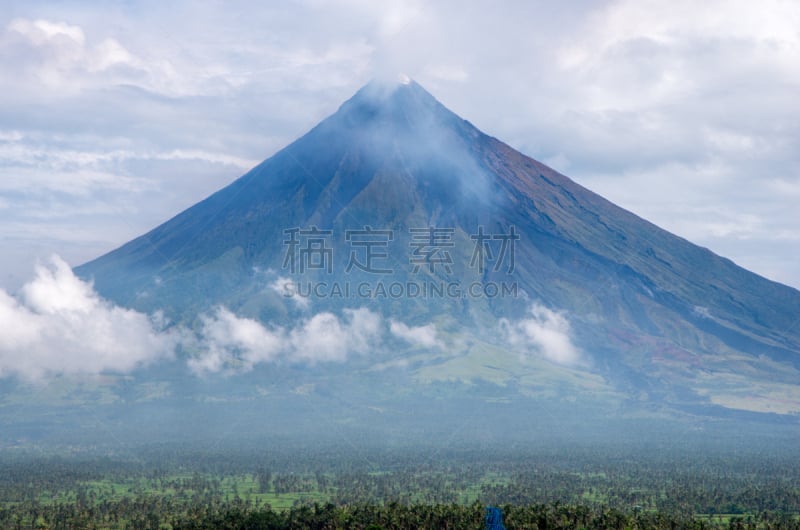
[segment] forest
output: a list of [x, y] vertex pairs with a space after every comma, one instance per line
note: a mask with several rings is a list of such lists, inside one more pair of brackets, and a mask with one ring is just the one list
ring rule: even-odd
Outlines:
[[355, 448], [351, 446], [272, 442], [228, 447], [209, 447], [169, 444], [109, 450], [64, 449], [7, 449], [0, 451], [0, 527], [15, 529], [193, 529], [218, 528], [241, 529], [324, 528], [336, 529], [421, 528], [483, 528], [484, 508], [497, 505], [503, 509], [506, 528], [800, 528], [800, 460], [793, 448], [731, 448], [715, 451], [679, 449], [668, 446], [530, 446], [490, 447], [449, 445], [447, 450], [434, 447]]

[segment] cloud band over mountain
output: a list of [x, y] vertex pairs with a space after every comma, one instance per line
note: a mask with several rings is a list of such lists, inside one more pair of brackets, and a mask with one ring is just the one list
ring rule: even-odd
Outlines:
[[[160, 313], [150, 315], [120, 307], [100, 297], [90, 284], [76, 277], [67, 263], [54, 255], [48, 263], [37, 266], [35, 278], [23, 286], [15, 297], [0, 289], [0, 320], [4, 328], [0, 338], [0, 377], [15, 376], [28, 381], [42, 381], [55, 376], [94, 375], [109, 373], [128, 373], [156, 362], [175, 359], [178, 347], [188, 353], [186, 363], [190, 371], [198, 375], [248, 372], [259, 364], [294, 363], [309, 364], [346, 362], [352, 356], [386, 351], [386, 341], [394, 340], [411, 347], [441, 351], [448, 348], [434, 323], [413, 326], [393, 318], [389, 319], [364, 307], [343, 310], [341, 316], [325, 310], [303, 318], [292, 327], [272, 326], [236, 314], [222, 305], [213, 312], [201, 316], [198, 331], [194, 332], [183, 326], [168, 327]], [[523, 354], [535, 354], [560, 364], [572, 364], [578, 360], [577, 350], [571, 341], [569, 323], [564, 315], [534, 304], [530, 318], [518, 320], [502, 319], [501, 325], [509, 345]]]

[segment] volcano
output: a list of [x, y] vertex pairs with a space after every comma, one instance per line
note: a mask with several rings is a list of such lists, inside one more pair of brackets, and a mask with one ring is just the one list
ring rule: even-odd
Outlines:
[[284, 367], [286, 380], [314, 378], [309, 388], [342, 396], [327, 383], [330, 371], [346, 372], [351, 389], [368, 380], [375, 407], [392, 409], [415, 392], [433, 394], [446, 387], [452, 395], [469, 395], [481, 402], [520, 404], [528, 400], [603, 402], [612, 410], [714, 416], [738, 413], [793, 417], [800, 412], [800, 292], [750, 272], [615, 205], [554, 170], [482, 132], [446, 108], [415, 81], [392, 83], [370, 82], [312, 130], [229, 185], [146, 234], [75, 270], [107, 299], [144, 312], [162, 311], [175, 325], [195, 326], [218, 308], [269, 326], [286, 326], [320, 312], [340, 315], [366, 307], [402, 330], [435, 331], [430, 337], [396, 345], [379, 355], [358, 358], [346, 366]]

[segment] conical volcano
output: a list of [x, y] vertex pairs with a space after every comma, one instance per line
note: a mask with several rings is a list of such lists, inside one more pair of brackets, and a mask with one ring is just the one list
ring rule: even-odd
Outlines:
[[359, 362], [360, 369], [375, 373], [392, 361], [406, 370], [409, 384], [489, 385], [491, 395], [558, 399], [600, 396], [621, 406], [715, 415], [737, 411], [786, 415], [800, 414], [800, 291], [765, 279], [662, 229], [613, 204], [548, 167], [484, 133], [443, 106], [415, 81], [395, 83], [371, 82], [309, 132], [221, 190], [148, 233], [77, 269], [102, 295], [122, 305], [149, 312], [162, 311], [176, 323], [192, 326], [217, 307], [267, 325], [287, 325], [321, 311], [337, 314], [365, 307], [406, 330], [436, 329], [439, 337]]

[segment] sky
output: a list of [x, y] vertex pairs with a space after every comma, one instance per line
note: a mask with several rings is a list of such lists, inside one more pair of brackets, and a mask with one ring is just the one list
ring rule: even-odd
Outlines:
[[800, 2], [646, 0], [485, 2], [347, 1], [243, 2], [70, 1], [0, 0], [0, 289], [12, 294], [45, 273], [34, 268], [56, 254], [73, 267], [100, 255], [145, 232], [227, 184], [310, 129], [371, 79], [405, 72], [448, 107], [483, 130], [650, 221], [770, 279], [800, 288]]

